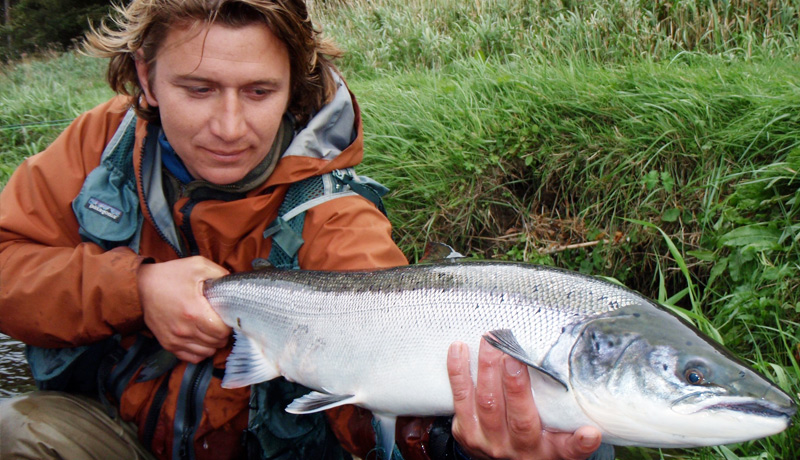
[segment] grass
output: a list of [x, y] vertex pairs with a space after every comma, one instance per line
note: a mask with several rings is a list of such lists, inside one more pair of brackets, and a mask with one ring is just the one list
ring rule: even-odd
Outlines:
[[[494, 1], [350, 0], [317, 2], [315, 13], [329, 34], [349, 52], [340, 65], [360, 103], [364, 116], [367, 156], [360, 170], [393, 188], [387, 202], [399, 246], [414, 261], [428, 241], [445, 241], [474, 256], [546, 263], [616, 279], [664, 303], [683, 309], [694, 322], [791, 394], [800, 393], [800, 186], [800, 76], [797, 71], [799, 2], [596, 0], [586, 2], [501, 0]], [[21, 159], [43, 148], [64, 126], [45, 126], [41, 123], [69, 119], [111, 95], [103, 86], [102, 64], [70, 53], [4, 67], [0, 72], [0, 188]], [[691, 450], [618, 449], [619, 458], [751, 459], [792, 459], [800, 457], [800, 428], [794, 427], [779, 435], [739, 445]]]
[[98, 60], [91, 60], [73, 53], [60, 54], [49, 53], [8, 66], [0, 66], [0, 190], [6, 182], [17, 165], [26, 157], [43, 150], [75, 116], [111, 97], [112, 93], [104, 83], [104, 63]]

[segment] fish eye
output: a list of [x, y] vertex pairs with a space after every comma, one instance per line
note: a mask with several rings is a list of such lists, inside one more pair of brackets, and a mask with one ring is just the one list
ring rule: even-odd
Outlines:
[[692, 385], [701, 385], [705, 383], [705, 378], [702, 370], [692, 367], [687, 369], [684, 373], [684, 375], [686, 382]]

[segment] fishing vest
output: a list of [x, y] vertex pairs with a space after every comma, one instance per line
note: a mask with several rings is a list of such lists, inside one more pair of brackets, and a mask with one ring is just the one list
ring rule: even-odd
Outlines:
[[[109, 250], [115, 247], [126, 246], [139, 253], [140, 234], [144, 221], [136, 188], [133, 158], [136, 118], [131, 108], [102, 154], [100, 165], [89, 174], [72, 206], [80, 227], [81, 238]], [[38, 389], [97, 395], [110, 408], [106, 393], [118, 402], [127, 385], [145, 361], [166, 353], [154, 339], [140, 334], [129, 349], [122, 348], [118, 335], [90, 345], [56, 349], [27, 345], [25, 354]], [[311, 390], [280, 378], [251, 386], [249, 423], [245, 435], [248, 458], [277, 460], [306, 459], [311, 458], [337, 460], [349, 458], [330, 429], [323, 413], [292, 415], [283, 410], [291, 401]], [[382, 185], [348, 168], [308, 178], [291, 185], [275, 219], [263, 233], [264, 238], [273, 238], [268, 262], [277, 269], [299, 269], [297, 252], [303, 243], [302, 235], [305, 213], [315, 206], [340, 197], [359, 195], [368, 199], [386, 215], [381, 197], [389, 190]], [[194, 459], [194, 434], [202, 417], [205, 392], [212, 378], [217, 378], [210, 358], [198, 364], [188, 364], [183, 376], [175, 415], [173, 459]], [[150, 449], [159, 414], [167, 393], [167, 377], [157, 391], [146, 418], [142, 443]], [[141, 371], [138, 379], [154, 379], [164, 374], [146, 375]]]

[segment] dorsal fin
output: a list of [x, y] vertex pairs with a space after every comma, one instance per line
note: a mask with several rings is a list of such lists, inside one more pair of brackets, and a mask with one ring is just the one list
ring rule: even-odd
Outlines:
[[255, 258], [251, 263], [253, 270], [267, 270], [276, 268], [266, 259], [264, 258]]
[[465, 256], [456, 251], [450, 246], [446, 244], [438, 242], [429, 242], [426, 246], [423, 256], [418, 263], [444, 262], [451, 261], [465, 257]]

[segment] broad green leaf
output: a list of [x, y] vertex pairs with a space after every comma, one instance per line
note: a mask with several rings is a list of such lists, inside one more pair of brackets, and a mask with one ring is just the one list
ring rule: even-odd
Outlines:
[[723, 246], [732, 247], [751, 247], [756, 250], [763, 250], [772, 249], [778, 245], [780, 234], [777, 230], [756, 226], [747, 226], [737, 228], [723, 235], [719, 239], [719, 244]]

